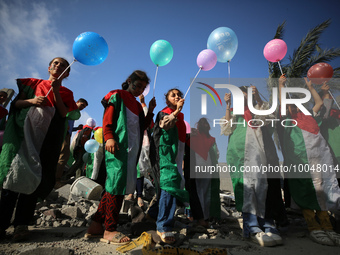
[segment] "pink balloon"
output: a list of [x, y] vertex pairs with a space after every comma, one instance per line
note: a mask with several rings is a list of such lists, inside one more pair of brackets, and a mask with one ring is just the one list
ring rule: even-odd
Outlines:
[[216, 65], [217, 61], [217, 57], [216, 53], [212, 50], [208, 49], [204, 49], [206, 50], [201, 51], [197, 57], [197, 63], [198, 67], [202, 69], [204, 71], [208, 71], [212, 69]]
[[186, 131], [187, 135], [189, 133], [191, 133], [191, 128], [189, 123], [188, 122], [184, 120], [184, 122], [186, 127]]
[[268, 61], [273, 62], [277, 62], [283, 59], [285, 56], [287, 52], [287, 46], [285, 42], [283, 40], [279, 39], [273, 39], [266, 44], [263, 51], [264, 56]]

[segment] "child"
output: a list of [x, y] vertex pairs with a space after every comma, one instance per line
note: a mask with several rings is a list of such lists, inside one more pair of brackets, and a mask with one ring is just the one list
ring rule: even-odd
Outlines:
[[65, 134], [65, 137], [59, 157], [56, 173], [56, 183], [54, 188], [57, 189], [64, 185], [61, 182], [61, 178], [64, 172], [65, 167], [69, 159], [70, 155], [70, 142], [73, 130], [74, 131], [80, 130], [84, 127], [81, 123], [78, 127], [74, 127], [74, 123], [76, 119], [77, 120], [81, 117], [81, 113], [80, 112], [88, 106], [88, 102], [85, 99], [81, 98], [76, 102], [77, 108], [77, 109], [73, 111], [68, 113], [66, 117], [67, 119], [67, 126]]
[[72, 153], [75, 160], [71, 166], [68, 170], [62, 177], [62, 182], [67, 183], [72, 182], [71, 177], [75, 176], [75, 179], [79, 178], [79, 177], [84, 175], [82, 171], [84, 170], [82, 168], [84, 164], [83, 160], [83, 156], [86, 152], [84, 146], [87, 141], [92, 138], [92, 132], [96, 125], [96, 121], [92, 118], [88, 118], [85, 125], [82, 130], [79, 130], [74, 139], [74, 146], [72, 143], [73, 151]]
[[[139, 207], [143, 208], [144, 206], [144, 202], [142, 197], [143, 193], [144, 180], [144, 176], [148, 174], [148, 173], [151, 169], [151, 165], [149, 156], [150, 146], [150, 141], [149, 137], [150, 133], [149, 129], [152, 128], [153, 124], [152, 122], [149, 128], [148, 126], [148, 129], [144, 130], [143, 138], [143, 142], [140, 156], [138, 161], [137, 170], [137, 182], [136, 186], [137, 198], [137, 203]], [[144, 96], [142, 93], [139, 97], [145, 115], [147, 114], [148, 110], [144, 100]], [[134, 194], [132, 193], [127, 196], [126, 200], [134, 200]]]
[[[59, 57], [52, 60], [49, 64], [48, 70], [50, 75], [48, 80], [31, 79], [17, 79], [19, 94], [13, 102], [11, 108], [11, 112], [6, 127], [2, 152], [0, 156], [0, 184], [3, 184], [0, 207], [0, 228], [1, 234], [4, 234], [10, 223], [15, 206], [16, 208], [15, 216], [13, 224], [15, 228], [13, 239], [18, 240], [25, 239], [28, 235], [28, 226], [33, 218], [36, 203], [38, 198], [45, 198], [53, 188], [55, 181], [55, 173], [59, 155], [64, 136], [66, 121], [65, 117], [68, 112], [76, 109], [77, 107], [71, 91], [61, 85], [63, 79], [69, 76], [70, 68], [58, 80], [58, 78], [70, 64], [64, 59]], [[52, 87], [51, 93], [47, 96], [46, 95]]]
[[[296, 204], [301, 208], [309, 230], [311, 239], [318, 243], [326, 245], [340, 245], [340, 235], [334, 232], [327, 211], [331, 210], [335, 211], [339, 210], [340, 200], [340, 190], [335, 176], [335, 172], [330, 169], [333, 165], [333, 161], [330, 149], [321, 134], [317, 121], [311, 116], [303, 114], [295, 105], [287, 105], [288, 110], [286, 119], [294, 119], [297, 124], [295, 127], [285, 127], [283, 133], [284, 137], [282, 146], [285, 158], [284, 162], [286, 166], [304, 167], [303, 172], [303, 176], [292, 175], [288, 176], [288, 182], [290, 193]], [[305, 78], [306, 84], [312, 95], [315, 103], [313, 110], [314, 117], [318, 114], [323, 104], [322, 100], [310, 82]], [[286, 79], [283, 74], [279, 80], [280, 100], [281, 98], [281, 90], [285, 85]], [[317, 170], [323, 165], [328, 167], [325, 172], [323, 167], [321, 172]], [[319, 224], [314, 216], [319, 218]], [[293, 126], [286, 122], [288, 126]]]
[[154, 172], [159, 173], [159, 180], [160, 186], [158, 191], [159, 201], [158, 205], [157, 228], [157, 232], [163, 242], [171, 244], [175, 242], [175, 238], [172, 232], [172, 227], [176, 205], [176, 199], [183, 201], [188, 201], [188, 194], [184, 189], [184, 179], [182, 167], [182, 163], [184, 155], [184, 148], [186, 136], [186, 127], [184, 121], [184, 116], [181, 112], [184, 102], [181, 91], [177, 89], [170, 89], [165, 95], [167, 107], [158, 113], [154, 127], [153, 138], [154, 147], [156, 151], [149, 156], [155, 156], [152, 160]]
[[116, 244], [122, 244], [130, 241], [130, 238], [117, 231], [116, 229], [119, 217], [119, 213], [125, 194], [130, 194], [135, 190], [136, 184], [136, 168], [142, 143], [143, 133], [147, 126], [148, 127], [152, 119], [156, 102], [154, 98], [150, 101], [148, 113], [146, 117], [140, 104], [134, 99], [142, 93], [149, 82], [147, 75], [142, 71], [136, 70], [129, 77], [122, 85], [123, 90], [114, 90], [110, 92], [103, 98], [102, 102], [105, 108], [103, 123], [103, 131], [105, 146], [105, 160], [107, 173], [107, 177], [105, 185], [105, 192], [101, 200], [97, 211], [91, 220], [93, 220], [88, 230], [87, 237], [98, 235], [103, 235], [101, 241]]
[[[269, 164], [271, 159], [269, 149], [273, 154], [273, 142], [269, 133], [266, 125], [259, 127], [260, 123], [255, 123], [252, 119], [260, 119], [265, 123], [264, 119], [273, 119], [275, 115], [265, 116], [253, 116], [248, 107], [247, 100], [248, 87], [242, 85], [241, 89], [245, 97], [245, 111], [243, 116], [239, 116], [233, 115], [230, 107], [231, 97], [231, 93], [226, 93], [224, 98], [227, 105], [225, 118], [227, 123], [221, 125], [221, 134], [229, 136], [227, 152], [227, 163], [231, 166], [236, 167], [237, 172], [233, 171], [230, 173], [232, 180], [235, 195], [236, 209], [242, 211], [243, 221], [243, 235], [262, 246], [273, 246], [282, 244], [282, 240], [271, 216], [267, 214], [266, 200], [268, 187], [267, 176], [261, 172], [251, 171], [242, 171], [243, 167], [263, 166]], [[252, 86], [253, 101], [257, 102], [255, 108], [262, 110], [269, 109], [269, 104], [261, 99], [256, 86]], [[243, 121], [248, 124], [242, 125]]]
[[334, 166], [339, 168], [340, 158], [340, 111], [337, 107], [336, 109], [332, 108], [334, 102], [329, 93], [329, 87], [325, 82], [321, 87], [323, 103], [323, 108], [321, 111], [322, 123], [320, 127], [320, 131], [323, 136], [327, 142], [329, 146], [332, 151], [334, 162]]
[[[204, 227], [209, 227], [209, 219], [214, 218], [219, 219], [221, 214], [220, 199], [219, 193], [220, 189], [220, 181], [218, 173], [195, 173], [195, 166], [200, 166], [205, 167], [212, 166], [216, 166], [218, 163], [219, 152], [216, 143], [215, 138], [209, 134], [210, 126], [206, 118], [201, 118], [197, 124], [197, 131], [194, 132], [195, 129], [191, 129], [191, 135], [189, 141], [187, 141], [191, 148], [189, 154], [191, 158], [190, 160], [190, 164], [192, 168], [190, 173], [185, 166], [185, 172], [186, 182], [189, 181], [189, 184], [186, 183], [186, 187], [189, 192], [190, 203], [193, 219], [198, 221], [198, 224]], [[188, 174], [190, 178], [187, 178]]]

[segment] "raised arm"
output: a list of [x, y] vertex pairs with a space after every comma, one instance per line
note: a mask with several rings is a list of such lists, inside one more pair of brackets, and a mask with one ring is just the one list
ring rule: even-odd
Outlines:
[[312, 85], [312, 83], [313, 82], [309, 81], [306, 77], [304, 78], [307, 86], [311, 93], [314, 100], [315, 104], [313, 108], [313, 112], [318, 113], [320, 110], [323, 104], [323, 101], [317, 92]]
[[228, 121], [230, 121], [231, 117], [230, 111], [231, 101], [231, 93], [225, 93], [224, 99], [226, 103], [227, 104], [226, 109], [225, 119]]

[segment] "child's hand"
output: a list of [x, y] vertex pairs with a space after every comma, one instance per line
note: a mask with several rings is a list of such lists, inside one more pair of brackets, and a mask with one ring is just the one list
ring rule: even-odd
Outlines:
[[177, 103], [177, 110], [180, 111], [182, 110], [184, 103], [185, 99], [181, 98]]
[[117, 142], [113, 139], [108, 139], [106, 142], [105, 146], [105, 150], [111, 153], [111, 154], [115, 154], [119, 149]]
[[282, 74], [279, 79], [279, 85], [280, 87], [284, 87], [287, 79], [286, 80], [285, 74]]
[[61, 84], [61, 80], [53, 80], [51, 83], [52, 89], [53, 87], [53, 92], [58, 91], [59, 91]]
[[257, 101], [261, 100], [259, 94], [258, 90], [257, 89], [254, 85], [249, 86], [252, 88], [252, 95], [254, 95], [256, 101]]
[[156, 100], [154, 96], [150, 101], [149, 104], [148, 111], [152, 113], [157, 104], [156, 105]]
[[142, 93], [140, 96], [139, 94], [139, 99], [141, 104], [145, 103], [144, 96]]
[[230, 105], [231, 101], [231, 93], [225, 93], [224, 99], [227, 105]]
[[35, 97], [33, 100], [33, 105], [38, 106], [42, 106], [46, 105], [47, 101], [47, 98], [44, 96], [37, 96], [39, 97]]
[[308, 80], [305, 76], [304, 78], [305, 82], [308, 88], [311, 88], [312, 87], [312, 83], [310, 79], [308, 82]]
[[330, 88], [326, 82], [324, 82], [321, 87], [321, 91], [322, 90], [324, 94], [327, 94]]

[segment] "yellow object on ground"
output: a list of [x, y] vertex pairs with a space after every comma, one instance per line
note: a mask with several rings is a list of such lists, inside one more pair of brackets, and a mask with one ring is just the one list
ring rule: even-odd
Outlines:
[[225, 249], [212, 248], [208, 248], [200, 252], [200, 251], [193, 250], [189, 248], [167, 247], [162, 247], [154, 249], [155, 245], [152, 239], [152, 235], [146, 232], [143, 232], [140, 237], [135, 240], [133, 240], [129, 243], [122, 246], [116, 249], [118, 252], [125, 253], [141, 245], [143, 245], [142, 251], [143, 255], [199, 255], [227, 255], [227, 250]]

